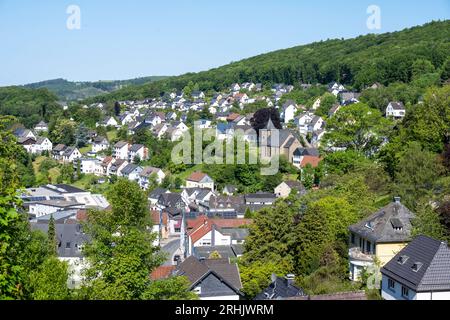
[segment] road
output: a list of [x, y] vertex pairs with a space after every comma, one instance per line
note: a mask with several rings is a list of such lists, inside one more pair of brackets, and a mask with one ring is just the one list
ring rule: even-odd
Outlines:
[[173, 240], [162, 247], [162, 251], [168, 254], [168, 258], [167, 260], [164, 264], [164, 266], [168, 266], [172, 265], [173, 257], [175, 253], [179, 248], [180, 243], [180, 239], [177, 239]]

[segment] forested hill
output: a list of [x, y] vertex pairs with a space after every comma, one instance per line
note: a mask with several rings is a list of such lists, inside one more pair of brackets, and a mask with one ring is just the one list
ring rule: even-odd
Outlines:
[[85, 99], [99, 95], [106, 94], [130, 85], [139, 85], [164, 79], [168, 77], [162, 76], [151, 76], [149, 77], [145, 77], [127, 80], [87, 82], [73, 82], [63, 79], [57, 79], [44, 81], [25, 85], [24, 87], [35, 89], [45, 88], [57, 95], [60, 100], [65, 101], [70, 101], [74, 100]]
[[304, 83], [325, 83], [336, 81], [359, 88], [378, 82], [386, 85], [395, 82], [410, 82], [413, 74], [412, 65], [419, 59], [424, 59], [430, 62], [438, 72], [450, 58], [450, 20], [431, 23], [392, 33], [372, 34], [346, 40], [340, 39], [323, 41], [264, 54], [247, 59], [204, 72], [187, 74], [139, 86], [130, 86], [107, 95], [99, 96], [89, 101], [108, 101], [130, 99], [139, 99], [156, 96], [163, 92], [176, 88], [181, 89], [191, 82], [198, 85], [200, 90], [219, 90], [235, 82], [243, 82], [247, 81], [260, 82], [265, 84], [276, 83], [296, 84], [300, 81]]

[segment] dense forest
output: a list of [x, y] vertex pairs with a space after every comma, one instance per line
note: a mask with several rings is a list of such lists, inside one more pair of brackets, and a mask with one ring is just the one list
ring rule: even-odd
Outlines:
[[397, 32], [380, 34], [372, 34], [346, 40], [340, 39], [323, 41], [264, 54], [200, 73], [191, 73], [139, 86], [130, 86], [108, 95], [99, 96], [89, 100], [102, 102], [131, 99], [142, 99], [148, 97], [156, 97], [169, 90], [181, 89], [190, 84], [196, 84], [201, 91], [220, 90], [235, 82], [241, 83], [247, 81], [260, 82], [264, 84], [283, 83], [289, 84], [304, 83], [328, 83], [332, 81], [337, 81], [360, 90], [376, 82], [386, 85], [397, 82], [409, 83], [413, 80], [415, 72], [419, 69], [439, 78], [450, 72], [449, 54], [450, 50], [450, 20], [446, 20], [427, 24]]
[[99, 81], [93, 82], [73, 82], [63, 79], [57, 79], [28, 84], [23, 87], [34, 89], [46, 88], [51, 92], [58, 96], [59, 99], [63, 101], [69, 101], [85, 99], [99, 95], [106, 94], [130, 85], [140, 85], [147, 83], [161, 80], [167, 78], [164, 76], [152, 76], [148, 77], [144, 77], [127, 80]]

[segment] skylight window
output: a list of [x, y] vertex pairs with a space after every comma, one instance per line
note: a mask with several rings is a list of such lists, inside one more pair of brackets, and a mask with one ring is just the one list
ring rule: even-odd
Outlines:
[[421, 268], [423, 265], [423, 263], [419, 262], [415, 262], [412, 267], [412, 269], [414, 272], [418, 272]]
[[408, 256], [404, 255], [402, 256], [400, 256], [397, 260], [398, 263], [402, 265], [406, 263], [406, 262], [409, 258]]

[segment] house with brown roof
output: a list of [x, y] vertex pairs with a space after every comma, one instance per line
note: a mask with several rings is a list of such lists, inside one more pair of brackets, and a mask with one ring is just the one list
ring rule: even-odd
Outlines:
[[186, 180], [186, 188], [199, 188], [204, 189], [202, 188], [209, 189], [213, 191], [214, 191], [214, 183], [213, 179], [206, 174], [202, 172], [193, 172]]

